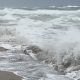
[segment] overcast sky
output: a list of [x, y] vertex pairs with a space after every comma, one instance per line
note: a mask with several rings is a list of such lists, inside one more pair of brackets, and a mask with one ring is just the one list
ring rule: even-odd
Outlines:
[[80, 5], [80, 0], [0, 0], [0, 7], [41, 7], [54, 6], [55, 5], [56, 6], [60, 6], [73, 5], [78, 5], [76, 6]]

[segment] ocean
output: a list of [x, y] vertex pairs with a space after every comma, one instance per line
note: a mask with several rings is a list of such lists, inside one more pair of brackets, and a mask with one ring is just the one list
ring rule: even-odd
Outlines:
[[[23, 77], [24, 79], [25, 80], [57, 80], [55, 79], [62, 80], [78, 80], [80, 75], [79, 67], [80, 63], [80, 6], [65, 6], [61, 7], [51, 6], [47, 8], [25, 8], [27, 7], [19, 8], [1, 8], [0, 11], [0, 46], [3, 47], [7, 48], [10, 50], [6, 52], [0, 52], [0, 70], [4, 70], [13, 72]], [[43, 51], [42, 53], [36, 54], [36, 56], [38, 59], [39, 60], [35, 60], [30, 57], [27, 55], [23, 54], [21, 50], [23, 45], [29, 46], [34, 45], [40, 47]], [[66, 75], [62, 75], [62, 70], [65, 74]], [[48, 63], [48, 64], [46, 63], [47, 61]], [[56, 67], [57, 69], [57, 70], [55, 69]], [[77, 72], [74, 71], [78, 70], [77, 71]]]

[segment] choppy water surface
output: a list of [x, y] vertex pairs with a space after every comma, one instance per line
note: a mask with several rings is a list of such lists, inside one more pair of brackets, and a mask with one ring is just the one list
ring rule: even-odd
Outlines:
[[[27, 80], [57, 80], [55, 79], [62, 80], [70, 80], [71, 77], [73, 79], [71, 80], [78, 79], [79, 79], [79, 76], [76, 79], [76, 73], [79, 75], [79, 72], [75, 72], [70, 74], [62, 75], [62, 73], [58, 72], [55, 70], [54, 71], [54, 66], [51, 66], [43, 63], [38, 60], [34, 60], [28, 55], [23, 54], [21, 50], [21, 46], [25, 44], [26, 45], [35, 45], [39, 46], [44, 50], [49, 52], [49, 54], [47, 54], [43, 53], [42, 55], [44, 59], [43, 60], [47, 59], [49, 60], [54, 57], [56, 58], [56, 60], [55, 64], [59, 67], [58, 65], [64, 64], [70, 62], [70, 65], [67, 66], [65, 70], [66, 72], [71, 71], [71, 68], [73, 66], [79, 66], [80, 56], [79, 52], [80, 52], [80, 30], [80, 11], [78, 6], [78, 10], [77, 7], [67, 7], [69, 8], [67, 9], [65, 7], [61, 9], [57, 8], [59, 9], [56, 8], [56, 10], [51, 8], [47, 9], [35, 9], [31, 10], [27, 9], [12, 9], [8, 8], [2, 9], [0, 11], [0, 45], [9, 49], [7, 52], [0, 52], [0, 70], [5, 70], [14, 72], [21, 76]], [[39, 55], [38, 58], [41, 58]], [[69, 76], [72, 75], [73, 75], [74, 73], [74, 76]], [[70, 9], [72, 8], [72, 10]], [[66, 10], [64, 10], [65, 8]], [[75, 63], [76, 61], [76, 65]], [[69, 66], [70, 68], [68, 68]], [[74, 8], [76, 9], [73, 9]]]

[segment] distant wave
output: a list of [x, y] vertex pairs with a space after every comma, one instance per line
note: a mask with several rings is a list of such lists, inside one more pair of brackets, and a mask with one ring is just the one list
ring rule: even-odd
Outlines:
[[17, 9], [31, 10], [43, 9], [56, 10], [80, 10], [80, 6], [73, 6], [69, 5], [67, 6], [51, 6], [43, 8], [37, 7], [30, 8], [28, 7], [23, 7]]
[[[49, 6], [44, 8], [38, 7], [32, 7], [34, 8], [26, 7], [15, 7], [11, 9], [18, 9], [29, 10], [37, 10], [41, 9], [42, 11], [42, 9], [51, 10], [80, 10], [80, 6], [75, 6], [70, 5], [66, 6]], [[1, 9], [5, 9], [6, 8], [4, 7], [5, 8], [0, 7], [0, 11]], [[5, 7], [8, 9], [10, 9], [9, 7]]]
[[49, 9], [58, 10], [80, 10], [80, 6], [74, 6], [68, 5], [70, 6], [63, 6], [59, 7], [55, 6], [49, 6]]

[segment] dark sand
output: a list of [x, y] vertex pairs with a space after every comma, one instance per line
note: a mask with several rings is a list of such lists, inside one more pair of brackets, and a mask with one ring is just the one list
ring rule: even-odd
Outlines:
[[20, 76], [18, 76], [15, 74], [11, 72], [4, 71], [0, 71], [0, 80], [22, 80]]
[[0, 47], [0, 52], [6, 51], [9, 50], [3, 47]]

